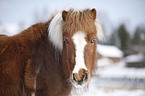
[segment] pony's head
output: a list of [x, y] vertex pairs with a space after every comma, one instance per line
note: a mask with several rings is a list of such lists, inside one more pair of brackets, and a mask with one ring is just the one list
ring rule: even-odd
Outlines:
[[86, 10], [80, 11], [75, 11], [71, 10], [67, 11], [64, 10], [64, 11], [58, 14], [54, 17], [50, 23], [49, 30], [49, 36], [50, 40], [53, 44], [57, 50], [59, 50], [62, 54], [62, 67], [64, 74], [65, 78], [68, 78], [72, 83], [75, 87], [80, 87], [85, 86], [87, 85], [94, 67], [96, 59], [96, 55], [97, 35], [100, 34], [101, 34], [101, 27], [100, 23], [96, 20], [96, 10], [94, 9], [91, 10], [87, 9]]

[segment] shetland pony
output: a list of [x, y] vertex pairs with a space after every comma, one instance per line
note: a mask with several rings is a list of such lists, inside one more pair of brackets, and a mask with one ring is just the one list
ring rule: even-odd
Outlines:
[[99, 23], [96, 19], [96, 10], [94, 9], [91, 10], [87, 9], [86, 10], [78, 11], [68, 10], [70, 11], [64, 11], [57, 14], [50, 20], [44, 23], [40, 23], [33, 25], [19, 34], [12, 36], [0, 35], [0, 96], [66, 96], [70, 95], [72, 88], [81, 88], [87, 86], [91, 76], [92, 71], [95, 67], [96, 55], [97, 35], [101, 34], [101, 28]]

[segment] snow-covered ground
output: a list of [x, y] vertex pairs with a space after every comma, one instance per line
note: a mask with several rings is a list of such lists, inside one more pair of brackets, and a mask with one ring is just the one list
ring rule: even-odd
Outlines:
[[145, 90], [141, 89], [128, 90], [126, 89], [112, 89], [110, 88], [106, 89], [108, 88], [98, 87], [97, 83], [99, 83], [95, 81], [97, 81], [96, 78], [97, 77], [93, 78], [92, 78], [90, 83], [89, 86], [88, 90], [83, 91], [74, 95], [73, 93], [73, 96], [145, 96]]
[[[96, 83], [97, 83], [95, 78], [94, 77], [90, 83], [89, 90], [87, 92], [82, 95], [83, 96], [145, 96], [145, 90], [141, 89], [130, 90], [122, 89], [107, 89], [102, 87], [98, 87]], [[82, 96], [80, 94], [77, 96]]]
[[97, 75], [95, 77], [91, 78], [91, 81], [89, 85], [88, 91], [83, 92], [83, 94], [81, 93], [77, 93], [77, 95], [72, 95], [75, 96], [145, 96], [145, 68], [126, 68], [125, 65], [125, 61], [123, 60], [120, 62], [116, 64], [112, 64], [114, 63], [107, 59], [101, 59], [97, 61], [100, 66], [107, 66], [105, 67], [99, 67], [97, 71], [96, 70]]
[[101, 75], [103, 77], [122, 77], [137, 78], [144, 78], [145, 80], [145, 68], [129, 68], [125, 67], [125, 61], [123, 60], [116, 64], [117, 63], [113, 64], [114, 63], [110, 61], [106, 62], [108, 60], [106, 59], [101, 59], [103, 60], [98, 60], [99, 65], [98, 63], [98, 65], [103, 66], [101, 64], [107, 65], [108, 62], [113, 63], [109, 65], [108, 63], [108, 67], [102, 69], [98, 69], [97, 74]]
[[96, 91], [91, 91], [83, 95], [84, 96], [145, 96], [145, 91], [143, 90], [131, 90], [133, 91], [119, 90], [118, 89], [108, 92], [107, 92], [102, 89], [96, 89]]

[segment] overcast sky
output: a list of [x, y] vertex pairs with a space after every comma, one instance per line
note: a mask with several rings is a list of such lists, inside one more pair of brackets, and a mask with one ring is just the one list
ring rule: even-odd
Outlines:
[[[101, 19], [104, 19], [103, 22], [108, 22], [114, 26], [116, 26], [121, 23], [124, 22], [128, 24], [128, 27], [130, 27], [130, 29], [134, 29], [136, 26], [145, 24], [145, 0], [0, 0], [0, 22], [3, 23], [15, 23], [24, 22], [30, 24], [34, 22], [34, 12], [37, 11], [42, 11], [43, 9], [47, 9], [49, 14], [56, 12], [57, 10], [60, 11], [64, 9], [74, 8], [77, 9], [92, 8], [96, 8], [98, 14]], [[99, 14], [103, 13], [102, 14], [102, 15]], [[103, 15], [105, 16], [102, 16]]]

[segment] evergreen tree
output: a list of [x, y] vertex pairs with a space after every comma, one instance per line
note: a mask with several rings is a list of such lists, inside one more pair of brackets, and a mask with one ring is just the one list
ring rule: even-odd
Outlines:
[[120, 42], [118, 37], [118, 33], [116, 29], [112, 32], [112, 33], [107, 43], [107, 44], [112, 45], [119, 47], [120, 46]]
[[141, 41], [141, 45], [145, 46], [145, 29], [142, 29], [141, 32], [140, 37]]
[[137, 28], [134, 34], [134, 36], [132, 42], [132, 43], [136, 45], [140, 45], [141, 41], [141, 36], [140, 38], [141, 34], [140, 30], [141, 29]]
[[116, 45], [115, 38], [115, 34], [114, 36], [115, 32], [112, 32], [112, 33], [108, 41], [107, 40], [107, 44], [112, 45]]
[[118, 30], [118, 36], [120, 40], [120, 49], [125, 52], [126, 51], [129, 49], [130, 38], [129, 34], [126, 29], [124, 24], [120, 25], [120, 26]]

